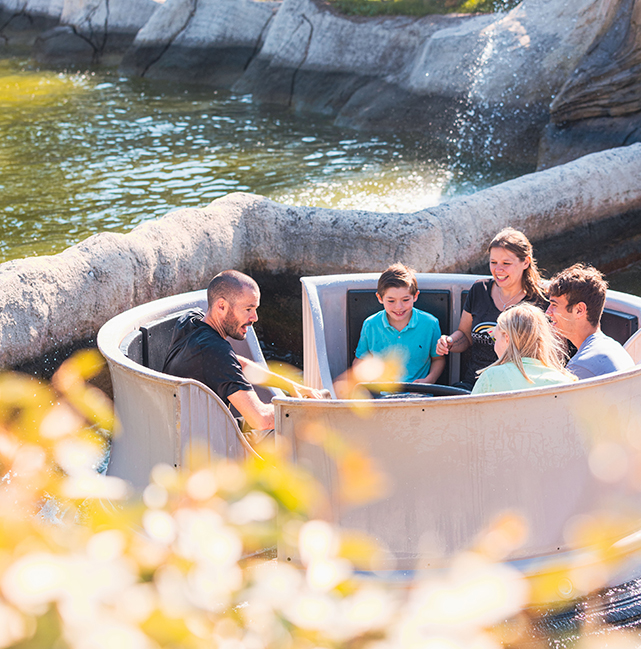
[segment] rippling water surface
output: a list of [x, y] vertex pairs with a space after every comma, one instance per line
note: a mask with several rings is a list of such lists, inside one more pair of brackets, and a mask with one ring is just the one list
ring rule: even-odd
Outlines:
[[0, 58], [0, 261], [30, 255], [57, 252], [96, 232], [107, 230], [123, 232], [146, 220], [184, 206], [202, 206], [234, 190], [258, 193], [288, 204], [409, 212], [431, 206], [452, 195], [471, 192], [523, 173], [529, 169], [477, 167], [461, 164], [426, 137], [401, 138], [389, 135], [363, 134], [334, 127], [328, 120], [294, 116], [286, 111], [256, 107], [248, 98], [201, 88], [123, 78], [112, 72], [62, 73], [38, 69], [22, 58]]

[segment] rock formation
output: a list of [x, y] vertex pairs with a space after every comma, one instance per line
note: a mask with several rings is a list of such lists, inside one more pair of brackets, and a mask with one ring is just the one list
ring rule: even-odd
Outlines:
[[122, 62], [122, 69], [126, 74], [204, 83], [217, 87], [229, 88], [242, 74], [262, 45], [263, 36], [279, 6], [279, 2], [248, 0], [220, 0], [205, 2], [201, 0], [168, 0], [138, 34], [132, 47]]
[[622, 0], [610, 20], [605, 22], [600, 34], [555, 98], [550, 107], [550, 124], [546, 128], [539, 156], [539, 166], [544, 167], [562, 163], [588, 153], [641, 141], [641, 0]]
[[[45, 30], [58, 24], [63, 8], [63, 0], [0, 0], [0, 42], [14, 40], [22, 40], [17, 37], [21, 32], [35, 30]], [[12, 39], [7, 34], [13, 34]]]
[[110, 61], [109, 55], [119, 55], [118, 62], [139, 31], [149, 20], [159, 5], [156, 0], [0, 0], [0, 41], [7, 43], [20, 43], [26, 40], [22, 34], [36, 31], [34, 53], [39, 62], [58, 65], [83, 65]]
[[548, 105], [595, 36], [601, 24], [604, 0], [577, 0], [569, 7], [555, 0], [527, 0], [506, 15], [432, 16], [418, 19], [389, 17], [357, 19], [334, 14], [323, 2], [312, 0], [284, 0], [261, 49], [233, 90], [252, 94], [255, 100], [289, 105], [301, 112], [318, 112], [334, 116], [338, 125], [370, 130], [403, 130], [430, 131], [446, 141], [463, 140], [476, 155], [500, 155], [521, 160], [537, 151], [539, 133], [547, 121]]
[[113, 315], [145, 301], [206, 286], [211, 277], [224, 268], [235, 268], [264, 273], [320, 274], [379, 270], [399, 258], [420, 271], [465, 271], [485, 264], [485, 248], [496, 231], [508, 225], [523, 229], [535, 244], [538, 254], [549, 242], [567, 253], [567, 236], [573, 236], [573, 246], [581, 244], [603, 253], [605, 240], [621, 237], [630, 242], [635, 226], [641, 236], [641, 187], [638, 180], [641, 163], [641, 144], [595, 154], [543, 172], [527, 175], [466, 197], [412, 214], [387, 214], [285, 206], [255, 195], [233, 194], [215, 201], [203, 209], [184, 209], [138, 226], [129, 234], [100, 233], [58, 255], [6, 262], [0, 265], [0, 366], [9, 367], [41, 355], [56, 347], [67, 346], [94, 337], [100, 326]]

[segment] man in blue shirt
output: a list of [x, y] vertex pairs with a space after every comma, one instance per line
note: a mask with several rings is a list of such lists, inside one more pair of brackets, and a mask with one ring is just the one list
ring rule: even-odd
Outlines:
[[604, 279], [602, 273], [592, 266], [581, 264], [576, 264], [554, 276], [550, 282], [549, 291], [550, 304], [546, 312], [549, 316], [556, 330], [576, 347], [578, 351], [567, 364], [567, 369], [581, 379], [591, 378], [616, 371], [629, 369], [634, 366], [634, 361], [618, 342], [604, 334], [599, 327], [606, 297], [607, 283]]
[[445, 358], [436, 354], [436, 344], [441, 334], [437, 317], [413, 307], [419, 293], [415, 276], [412, 270], [400, 263], [390, 266], [379, 278], [376, 296], [385, 309], [365, 319], [356, 351], [355, 366], [369, 354], [386, 356], [393, 353], [403, 362], [404, 372], [399, 380], [404, 382], [435, 383], [444, 369]]

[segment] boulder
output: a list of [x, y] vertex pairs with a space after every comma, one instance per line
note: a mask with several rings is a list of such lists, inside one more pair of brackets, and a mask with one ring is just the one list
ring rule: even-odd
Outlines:
[[[302, 113], [316, 113], [332, 117], [338, 126], [373, 131], [414, 131], [439, 140], [455, 153], [488, 159], [500, 158], [543, 168], [587, 153], [640, 140], [641, 100], [639, 33], [641, 0], [525, 0], [510, 12], [481, 15], [351, 17], [338, 14], [326, 0], [168, 0], [162, 4], [147, 0], [0, 0], [3, 22], [17, 26], [36, 16], [47, 16], [61, 26], [44, 34], [37, 44], [37, 57], [42, 62], [86, 65], [126, 51], [120, 67], [125, 74], [200, 83], [252, 95], [256, 101], [284, 105]], [[0, 32], [0, 40], [7, 42], [7, 30]]]
[[63, 10], [63, 0], [0, 0], [0, 41], [7, 45], [21, 45], [25, 44], [31, 47], [36, 36], [41, 31], [52, 28], [58, 24]]
[[[601, 253], [608, 238], [632, 238], [635, 226], [641, 235], [641, 187], [637, 179], [641, 161], [641, 143], [625, 148], [594, 154], [568, 164], [522, 177], [466, 197], [412, 214], [392, 214], [285, 206], [258, 196], [238, 193], [216, 200], [204, 209], [182, 209], [159, 219], [141, 224], [128, 234], [101, 233], [57, 255], [6, 262], [0, 265], [0, 366], [10, 367], [95, 336], [101, 324], [119, 312], [154, 299], [206, 286], [212, 275], [228, 267], [259, 273], [325, 274], [338, 272], [377, 271], [399, 258], [420, 271], [451, 272], [469, 270], [485, 263], [485, 249], [494, 234], [508, 224], [523, 230], [542, 251], [547, 241], [562, 242], [565, 253], [583, 244]], [[599, 256], [588, 259], [599, 264]]]
[[253, 96], [256, 101], [289, 106], [302, 113], [317, 113], [333, 117], [338, 125], [357, 129], [430, 132], [445, 143], [458, 142], [458, 150], [467, 150], [474, 155], [500, 156], [534, 164], [537, 159], [540, 136], [549, 119], [549, 104], [623, 0], [574, 0], [571, 4], [550, 0], [526, 0], [508, 14], [411, 17], [388, 16], [369, 18], [342, 16], [323, 0], [282, 0], [282, 4], [247, 0], [168, 0], [143, 28], [122, 63], [123, 73], [199, 82]]
[[229, 88], [241, 75], [262, 44], [264, 35], [280, 4], [276, 2], [249, 0], [168, 0], [138, 34], [132, 46], [123, 59], [120, 69], [126, 74], [204, 83], [217, 87]]
[[562, 163], [588, 153], [641, 141], [641, 0], [623, 0], [616, 8], [611, 20], [605, 23], [593, 46], [589, 50], [556, 96], [550, 107], [550, 123], [546, 129], [542, 140], [538, 164], [541, 169]]
[[86, 65], [92, 63], [105, 62], [105, 57], [116, 54], [120, 57], [131, 44], [140, 28], [147, 23], [160, 4], [154, 0], [65, 0], [60, 17], [60, 25], [41, 34], [36, 41], [34, 51], [37, 61], [47, 64], [57, 64]]
[[435, 16], [426, 18], [394, 17], [357, 18], [343, 16], [333, 11], [327, 4], [306, 0], [284, 0], [271, 26], [262, 48], [234, 88], [238, 93], [251, 93], [257, 101], [290, 105], [301, 112], [311, 111], [335, 116], [358, 88], [372, 79], [393, 76], [410, 64], [417, 49], [425, 39], [444, 25], [457, 24], [462, 19], [449, 16]]
[[499, 156], [535, 163], [540, 134], [548, 120], [548, 106], [597, 34], [607, 13], [608, 0], [576, 0], [570, 5], [553, 0], [527, 0], [507, 14], [433, 16], [422, 18], [383, 17], [362, 19], [338, 15], [321, 0], [285, 0], [261, 49], [233, 90], [251, 94], [258, 101], [289, 105], [301, 112], [315, 112], [334, 116], [338, 125], [360, 129], [431, 132], [446, 142], [458, 141], [474, 155]]

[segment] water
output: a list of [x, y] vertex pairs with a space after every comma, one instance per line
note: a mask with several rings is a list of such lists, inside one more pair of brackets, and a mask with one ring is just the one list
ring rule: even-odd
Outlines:
[[408, 212], [426, 208], [456, 194], [470, 193], [532, 169], [494, 168], [453, 163], [452, 153], [425, 138], [365, 134], [336, 128], [328, 120], [294, 116], [286, 111], [256, 107], [249, 98], [190, 86], [122, 78], [109, 69], [75, 74], [39, 69], [23, 58], [0, 59], [0, 261], [27, 256], [56, 253], [98, 231], [126, 232], [144, 220], [159, 217], [178, 207], [201, 206], [232, 191], [258, 193], [288, 204]]
[[[144, 220], [160, 217], [174, 208], [203, 205], [234, 190], [258, 193], [285, 203], [411, 213], [458, 194], [469, 193], [533, 170], [462, 162], [456, 139], [450, 152], [426, 138], [366, 134], [334, 128], [328, 120], [294, 116], [285, 111], [256, 107], [249, 99], [207, 89], [122, 78], [109, 69], [75, 74], [36, 69], [26, 58], [0, 57], [0, 261], [27, 256], [55, 253], [99, 231], [126, 232]], [[539, 621], [543, 646], [573, 646], [584, 614], [570, 612]], [[640, 585], [634, 584], [619, 591], [608, 611], [608, 624], [621, 627], [635, 624], [641, 600]], [[641, 294], [641, 267], [632, 266], [610, 277], [612, 287]], [[287, 289], [299, 304], [298, 282], [293, 278]]]

